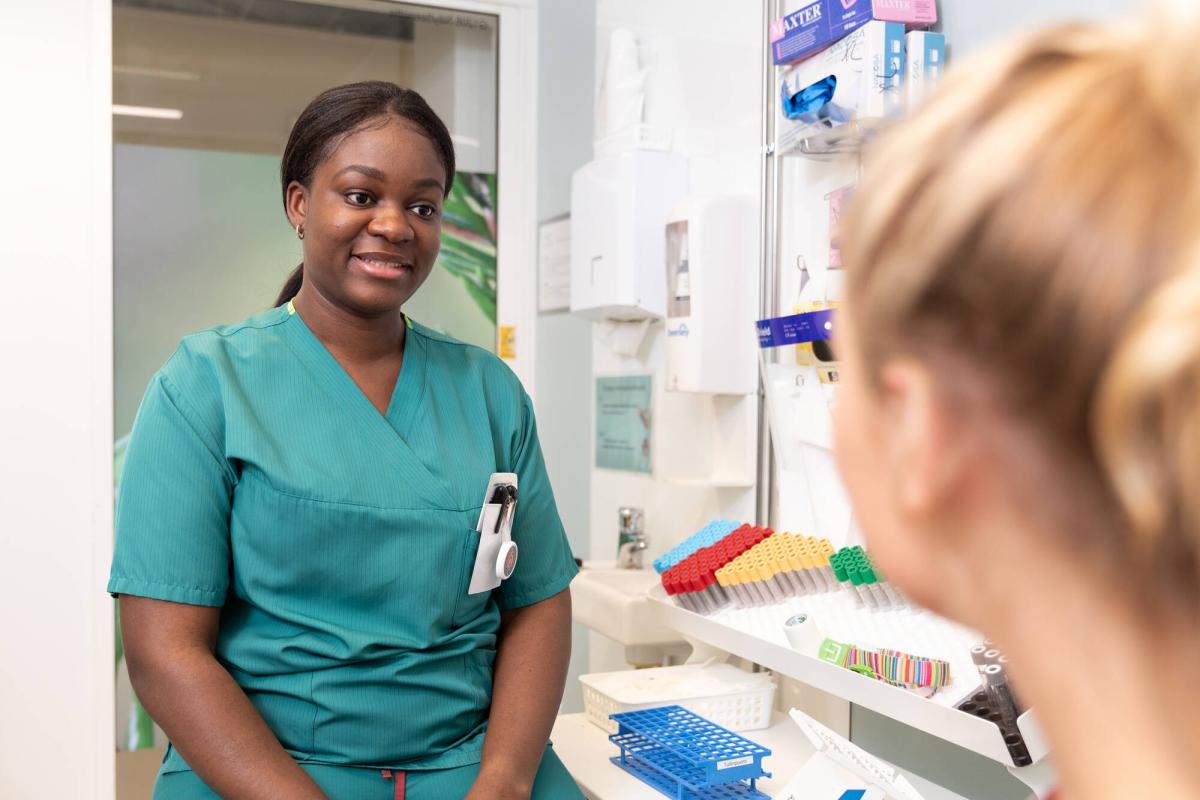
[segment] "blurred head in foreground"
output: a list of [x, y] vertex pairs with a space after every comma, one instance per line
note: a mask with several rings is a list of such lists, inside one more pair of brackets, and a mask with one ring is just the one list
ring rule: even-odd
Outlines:
[[1200, 652], [1200, 45], [1200, 9], [1182, 0], [1135, 20], [1045, 29], [958, 65], [928, 103], [877, 141], [867, 154], [864, 178], [839, 236], [850, 280], [839, 336], [843, 383], [836, 413], [836, 452], [868, 544], [892, 580], [918, 603], [984, 631], [1009, 653], [1022, 695], [1038, 710], [1070, 798], [1147, 797], [1178, 791], [1200, 796], [1200, 704], [1189, 674]]

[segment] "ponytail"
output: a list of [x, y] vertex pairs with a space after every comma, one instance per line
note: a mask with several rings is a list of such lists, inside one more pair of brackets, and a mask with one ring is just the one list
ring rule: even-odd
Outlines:
[[1200, 12], [1193, 0], [1163, 0], [1156, 8], [1151, 40], [1143, 53], [1143, 85], [1149, 113], [1155, 116], [1164, 135], [1157, 148], [1178, 153], [1178, 165], [1185, 178], [1183, 191], [1175, 196], [1181, 223], [1163, 245], [1168, 254], [1162, 280], [1153, 287], [1124, 330], [1099, 381], [1093, 431], [1100, 463], [1128, 521], [1135, 554], [1168, 596], [1184, 597], [1192, 609], [1200, 609], [1200, 454], [1200, 236], [1194, 224], [1200, 211], [1200, 148], [1195, 137], [1200, 120], [1200, 58], [1194, 54], [1195, 37], [1200, 34]]
[[1100, 462], [1128, 520], [1134, 551], [1141, 563], [1170, 594], [1195, 593], [1200, 572], [1200, 442], [1200, 262], [1192, 261], [1192, 265], [1160, 285], [1131, 323], [1102, 378], [1099, 389], [1094, 430]]
[[277, 298], [274, 305], [277, 307], [289, 302], [295, 298], [299, 291], [303, 280], [303, 262], [290, 273]]

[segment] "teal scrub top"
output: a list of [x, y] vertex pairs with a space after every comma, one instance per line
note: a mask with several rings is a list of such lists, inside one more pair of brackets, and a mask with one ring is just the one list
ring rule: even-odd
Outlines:
[[[216, 656], [240, 685], [288, 752], [299, 761], [398, 769], [439, 769], [478, 763], [487, 720], [501, 611], [531, 605], [563, 591], [577, 572], [547, 478], [530, 400], [512, 371], [492, 354], [409, 322], [400, 373], [386, 415], [381, 415], [288, 303], [244, 322], [190, 335], [151, 381], [134, 424], [117, 501], [116, 548], [108, 591], [222, 609]], [[514, 574], [493, 592], [466, 594], [479, 537], [475, 527], [492, 472], [516, 472], [520, 491], [512, 533], [520, 552]], [[188, 769], [176, 750], [169, 750], [163, 771]]]

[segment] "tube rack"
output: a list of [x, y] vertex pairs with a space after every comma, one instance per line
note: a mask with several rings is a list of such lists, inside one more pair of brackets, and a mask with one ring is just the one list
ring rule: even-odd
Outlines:
[[743, 526], [743, 523], [730, 520], [715, 520], [677, 545], [672, 548], [665, 554], [654, 560], [653, 564], [656, 571], [661, 574], [683, 561], [701, 548], [712, 546], [729, 534]]
[[611, 762], [664, 794], [677, 800], [722, 800], [726, 798], [769, 799], [755, 787], [759, 778], [771, 776], [762, 769], [762, 759], [772, 752], [677, 705], [672, 705], [610, 715], [619, 729], [608, 738], [622, 750]]

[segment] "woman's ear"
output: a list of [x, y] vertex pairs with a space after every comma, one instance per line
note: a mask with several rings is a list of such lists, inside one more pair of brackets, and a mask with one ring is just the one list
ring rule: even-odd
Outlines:
[[888, 428], [885, 434], [892, 496], [897, 510], [911, 521], [928, 520], [947, 508], [947, 502], [964, 477], [967, 443], [945, 397], [939, 390], [935, 377], [927, 365], [912, 359], [898, 359], [885, 364], [881, 372], [881, 396], [884, 421]]
[[293, 228], [304, 225], [306, 219], [307, 199], [307, 189], [297, 181], [291, 181], [287, 187], [285, 208], [289, 221]]

